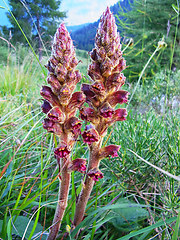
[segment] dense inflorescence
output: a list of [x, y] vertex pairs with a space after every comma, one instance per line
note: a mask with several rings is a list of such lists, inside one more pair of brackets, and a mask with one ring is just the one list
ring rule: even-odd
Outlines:
[[60, 138], [59, 146], [54, 150], [54, 154], [58, 162], [60, 158], [66, 158], [70, 153], [74, 143], [79, 135], [82, 123], [75, 115], [78, 108], [84, 103], [85, 99], [85, 95], [81, 91], [77, 92], [74, 92], [76, 85], [81, 79], [81, 75], [79, 70], [75, 70], [78, 63], [75, 53], [75, 51], [72, 40], [64, 24], [61, 24], [57, 31], [55, 35], [53, 44], [52, 49], [52, 54], [46, 66], [49, 72], [48, 74], [47, 81], [50, 86], [43, 86], [41, 92], [44, 99], [42, 106], [42, 110], [47, 116], [43, 122], [43, 127], [49, 132], [56, 134]]
[[[107, 132], [107, 128], [117, 121], [125, 121], [127, 114], [127, 110], [124, 108], [114, 109], [119, 104], [127, 103], [128, 93], [127, 91], [121, 90], [121, 86], [125, 83], [125, 78], [122, 72], [126, 68], [126, 63], [122, 55], [120, 39], [115, 22], [115, 20], [109, 8], [107, 8], [100, 21], [95, 40], [95, 47], [90, 54], [92, 61], [90, 65], [88, 70], [88, 74], [91, 78], [93, 82], [92, 84], [82, 84], [82, 90], [86, 96], [86, 101], [90, 107], [82, 107], [80, 111], [80, 115], [81, 119], [91, 123], [91, 124], [87, 126], [85, 130], [82, 134], [83, 140], [90, 145], [95, 142], [99, 141], [105, 136]], [[108, 146], [108, 147], [101, 149], [98, 156], [99, 160], [110, 155], [113, 157], [119, 156], [116, 154], [120, 147], [113, 145]]]

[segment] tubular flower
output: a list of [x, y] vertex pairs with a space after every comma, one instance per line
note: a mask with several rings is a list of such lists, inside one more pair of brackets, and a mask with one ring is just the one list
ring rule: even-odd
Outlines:
[[99, 169], [95, 168], [93, 169], [92, 169], [86, 174], [91, 178], [95, 181], [95, 182], [102, 178], [103, 178], [103, 174]]
[[82, 133], [82, 135], [84, 142], [85, 142], [89, 144], [94, 143], [92, 142], [97, 142], [99, 140], [99, 136], [98, 132], [92, 127], [90, 127], [88, 126], [90, 125], [86, 126], [86, 130]]
[[99, 159], [101, 159], [105, 158], [109, 156], [116, 157], [118, 157], [118, 151], [120, 150], [120, 146], [114, 145], [111, 145], [104, 147], [100, 149], [99, 155]]
[[68, 171], [77, 171], [81, 172], [81, 173], [86, 171], [86, 159], [78, 158], [76, 159], [72, 161], [71, 161], [70, 165], [68, 169], [70, 170]]
[[63, 158], [70, 154], [70, 152], [71, 152], [66, 144], [61, 144], [59, 147], [54, 150], [55, 157], [58, 158]]

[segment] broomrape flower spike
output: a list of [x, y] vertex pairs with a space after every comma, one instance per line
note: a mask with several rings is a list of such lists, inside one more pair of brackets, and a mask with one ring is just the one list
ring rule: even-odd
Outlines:
[[88, 144], [89, 150], [89, 159], [86, 178], [77, 202], [75, 215], [73, 224], [73, 228], [80, 224], [83, 219], [87, 203], [94, 184], [97, 181], [103, 177], [103, 173], [99, 169], [100, 160], [109, 156], [114, 157], [118, 157], [118, 152], [121, 146], [114, 145], [110, 145], [102, 148], [103, 139], [107, 132], [108, 127], [117, 121], [126, 121], [127, 111], [125, 108], [114, 109], [119, 104], [127, 103], [128, 99], [128, 92], [120, 89], [125, 82], [125, 77], [122, 72], [126, 67], [126, 62], [122, 56], [120, 38], [114, 18], [108, 6], [101, 18], [95, 39], [95, 47], [90, 54], [92, 61], [88, 70], [88, 74], [91, 78], [93, 82], [92, 84], [82, 84], [82, 90], [86, 97], [86, 101], [89, 106], [80, 108], [80, 118], [90, 123], [82, 134], [84, 142]]
[[70, 175], [69, 166], [72, 165], [72, 169], [82, 172], [86, 171], [85, 160], [77, 160], [71, 161], [70, 155], [72, 148], [80, 133], [81, 121], [75, 116], [77, 111], [85, 101], [85, 96], [81, 91], [73, 93], [76, 87], [76, 84], [81, 80], [81, 75], [78, 70], [75, 69], [78, 63], [78, 61], [75, 55], [75, 51], [72, 40], [64, 24], [61, 24], [57, 30], [54, 39], [51, 56], [46, 66], [49, 72], [47, 79], [47, 83], [51, 86], [43, 86], [40, 93], [44, 100], [41, 108], [46, 117], [43, 122], [43, 126], [47, 131], [55, 134], [59, 139], [59, 145], [54, 151], [54, 155], [57, 160], [60, 172], [59, 196], [58, 202], [52, 226], [47, 240], [52, 240], [56, 239], [67, 204], [70, 181]]

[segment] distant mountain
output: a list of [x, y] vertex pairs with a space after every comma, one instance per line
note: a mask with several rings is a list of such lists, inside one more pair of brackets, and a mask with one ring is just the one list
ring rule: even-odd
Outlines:
[[70, 33], [78, 30], [88, 25], [89, 25], [89, 23], [85, 23], [85, 24], [78, 25], [68, 26], [66, 27], [67, 29]]
[[[97, 29], [100, 19], [99, 20], [93, 23], [87, 24], [84, 26], [78, 29], [71, 32], [71, 36], [74, 41], [75, 46], [80, 49], [90, 51], [94, 46], [94, 41]], [[109, 8], [116, 18], [116, 14], [118, 14], [120, 19], [122, 20], [122, 18], [120, 16], [120, 12], [123, 11], [129, 11], [130, 9], [130, 4], [134, 3], [133, 2], [133, 0], [122, 0], [124, 1], [120, 1]]]

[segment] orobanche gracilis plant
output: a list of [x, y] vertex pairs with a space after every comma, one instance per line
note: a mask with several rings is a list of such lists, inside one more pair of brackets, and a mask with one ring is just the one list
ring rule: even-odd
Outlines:
[[[74, 170], [85, 173], [85, 180], [76, 204], [76, 210], [72, 228], [73, 230], [83, 219], [86, 206], [94, 184], [99, 178], [103, 178], [103, 174], [99, 169], [100, 160], [109, 156], [118, 157], [118, 152], [121, 146], [113, 145], [102, 147], [103, 140], [107, 133], [107, 128], [117, 121], [125, 121], [127, 114], [126, 108], [114, 109], [118, 104], [127, 103], [128, 92], [120, 89], [125, 82], [125, 78], [122, 71], [126, 66], [126, 62], [122, 56], [120, 40], [114, 18], [108, 7], [101, 18], [95, 39], [95, 47], [90, 54], [92, 61], [88, 70], [88, 74], [92, 80], [92, 84], [82, 84], [81, 92], [74, 92], [76, 84], [80, 81], [81, 77], [79, 71], [74, 69], [78, 63], [71, 38], [64, 25], [65, 24], [61, 24], [55, 35], [52, 51], [52, 55], [47, 65], [49, 72], [47, 81], [52, 87], [42, 86], [41, 94], [45, 100], [42, 106], [43, 112], [47, 114], [47, 118], [44, 119], [43, 126], [48, 131], [53, 133], [59, 137], [59, 146], [53, 151], [59, 166], [59, 178], [60, 182], [59, 197], [54, 219], [49, 235], [48, 240], [56, 239], [67, 203], [70, 181], [70, 172]], [[80, 158], [71, 161], [71, 152], [74, 144], [80, 134], [81, 134], [84, 142], [88, 144], [89, 152], [89, 158], [87, 171], [85, 164], [87, 160]], [[80, 118], [86, 122], [85, 131], [81, 132], [82, 121], [77, 118], [76, 113], [79, 108]]]

